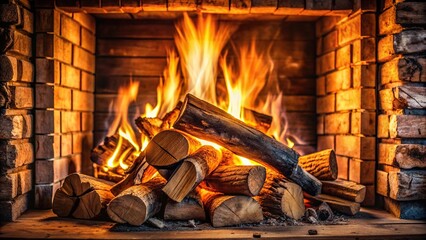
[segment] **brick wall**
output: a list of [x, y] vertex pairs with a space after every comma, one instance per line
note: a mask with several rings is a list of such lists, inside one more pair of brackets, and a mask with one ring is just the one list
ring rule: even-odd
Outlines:
[[35, 208], [50, 208], [52, 197], [56, 189], [60, 186], [60, 182], [70, 173], [75, 172], [91, 173], [91, 164], [89, 158], [93, 140], [92, 132], [93, 128], [94, 93], [95, 49], [95, 21], [92, 16], [82, 13], [70, 13], [54, 8], [53, 1], [37, 1], [35, 12], [35, 27], [36, 35], [35, 64], [36, 68], [35, 87], [35, 122], [34, 126], [36, 151], [35, 158]]
[[353, 181], [367, 186], [367, 192], [363, 206], [371, 206], [375, 204], [375, 197], [376, 137], [376, 38], [376, 10], [375, 1], [359, 1], [359, 5], [355, 6], [354, 12], [345, 18], [335, 17], [323, 17], [316, 23], [317, 47], [317, 60], [316, 64], [317, 84], [317, 120], [318, 150], [330, 148], [336, 150], [339, 174], [338, 178]]
[[[104, 19], [98, 20], [97, 39], [97, 55], [95, 109], [95, 143], [102, 141], [114, 117], [110, 112], [111, 102], [117, 98], [118, 88], [129, 83], [130, 79], [140, 83], [139, 96], [136, 105], [132, 106], [130, 117], [132, 123], [135, 118], [135, 114], [143, 112], [146, 103], [156, 104], [156, 88], [166, 66], [166, 49], [174, 49], [175, 21], [169, 20], [115, 20]], [[278, 81], [284, 94], [283, 101], [288, 122], [288, 131], [299, 139], [296, 149], [302, 153], [309, 153], [315, 151], [316, 141], [315, 104], [315, 57], [312, 53], [315, 49], [315, 28], [314, 23], [270, 21], [252, 22], [230, 21], [226, 23], [238, 25], [239, 29], [233, 35], [232, 40], [235, 46], [239, 47], [249, 43], [253, 35], [256, 37], [257, 49], [266, 50], [272, 42], [271, 56], [274, 62], [274, 70], [271, 77]], [[229, 58], [236, 58], [233, 54], [229, 53]], [[219, 83], [223, 80], [219, 72]]]
[[32, 130], [33, 118], [32, 109], [34, 105], [33, 96], [33, 57], [32, 52], [33, 26], [33, 12], [30, 1], [3, 1], [0, 5], [0, 54], [0, 221], [15, 221], [30, 205], [33, 186], [33, 157]]
[[385, 208], [400, 218], [426, 218], [426, 209], [424, 205], [426, 177], [426, 147], [426, 118], [425, 113], [426, 97], [426, 31], [424, 27], [426, 23], [426, 4], [420, 1], [412, 2], [385, 0], [380, 7], [378, 52], [379, 72], [378, 84], [380, 109], [379, 111], [377, 135], [379, 139], [378, 150], [377, 193], [383, 196]]

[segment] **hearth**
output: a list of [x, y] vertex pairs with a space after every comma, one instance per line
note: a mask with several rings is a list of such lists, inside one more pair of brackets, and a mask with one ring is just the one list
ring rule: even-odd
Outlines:
[[[52, 209], [60, 217], [70, 216], [83, 219], [97, 217], [109, 203], [108, 214], [113, 221], [138, 225], [148, 221], [158, 227], [151, 217], [169, 220], [190, 220], [174, 214], [181, 208], [200, 216], [199, 221], [209, 219], [214, 227], [260, 222], [263, 218], [300, 219], [311, 223], [318, 220], [321, 203], [327, 203], [325, 213], [353, 215], [358, 213], [361, 206], [383, 208], [400, 218], [425, 219], [426, 210], [422, 203], [425, 198], [426, 154], [425, 103], [425, 4], [421, 2], [393, 1], [170, 1], [87, 1], [9, 1], [0, 5], [0, 79], [0, 198], [1, 220], [14, 221], [27, 209]], [[240, 189], [220, 179], [226, 174], [252, 176], [259, 181], [241, 183], [251, 186], [259, 184], [256, 194], [250, 189]], [[129, 206], [124, 202], [141, 200], [149, 210], [142, 220], [123, 213]], [[148, 185], [146, 199], [126, 200], [136, 184]], [[240, 219], [227, 219], [226, 211], [212, 205], [228, 201], [232, 212], [245, 206], [243, 213], [234, 212]], [[81, 211], [78, 203], [99, 198], [93, 209]], [[184, 152], [175, 139], [181, 139], [194, 149]], [[284, 201], [286, 194], [297, 196], [296, 200]], [[114, 182], [98, 188], [103, 180]], [[57, 192], [60, 200], [52, 201]], [[174, 159], [166, 163], [166, 155]]]

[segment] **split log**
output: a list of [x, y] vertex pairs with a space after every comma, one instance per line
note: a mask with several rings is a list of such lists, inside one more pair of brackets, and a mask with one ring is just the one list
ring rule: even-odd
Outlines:
[[360, 211], [360, 204], [355, 202], [348, 201], [340, 198], [324, 194], [321, 194], [317, 196], [312, 196], [305, 194], [305, 198], [313, 202], [318, 205], [324, 202], [326, 202], [332, 210], [351, 216], [355, 215], [356, 214]]
[[237, 165], [228, 166], [224, 165], [217, 168], [205, 179], [203, 187], [216, 192], [221, 192], [227, 194], [254, 196], [258, 195], [264, 184], [266, 176], [266, 169], [262, 166], [235, 166]]
[[264, 215], [270, 217], [277, 218], [281, 216], [285, 216], [294, 219], [300, 219], [304, 215], [305, 209], [303, 194], [301, 187], [296, 184], [289, 181], [285, 179], [283, 175], [275, 173], [272, 171], [268, 170], [264, 186], [261, 191], [259, 195], [256, 199], [262, 206]]
[[338, 171], [336, 158], [334, 150], [330, 149], [329, 149], [299, 157], [298, 164], [305, 170], [320, 180], [336, 180], [337, 178]]
[[290, 148], [272, 138], [240, 121], [221, 109], [215, 106], [197, 98], [188, 93], [181, 109], [181, 112], [173, 127], [180, 130], [188, 132], [192, 135], [218, 144], [225, 147], [236, 154], [258, 162], [276, 169], [290, 179], [302, 187], [303, 190], [313, 195], [319, 194], [321, 190], [321, 182], [298, 165], [299, 154]]
[[146, 148], [146, 161], [152, 166], [160, 168], [169, 167], [179, 162], [183, 159], [187, 157], [192, 153], [199, 148], [201, 144], [195, 139], [187, 134], [180, 131], [174, 130], [165, 130], [156, 135], [149, 143]]
[[221, 152], [213, 147], [206, 145], [203, 146], [186, 158], [173, 174], [169, 180], [162, 190], [170, 198], [177, 202], [180, 202], [193, 190], [211, 173], [216, 169], [221, 161]]
[[364, 185], [358, 184], [357, 183], [338, 179], [340, 180], [332, 181], [322, 181], [322, 193], [327, 194], [333, 196], [340, 197], [340, 198], [359, 203], [362, 203], [364, 200], [366, 192], [366, 188]]
[[119, 223], [126, 223], [137, 226], [141, 225], [148, 219], [156, 214], [161, 210], [163, 194], [161, 190], [165, 183], [164, 179], [160, 177], [156, 177], [143, 184], [133, 186], [120, 193], [117, 197], [112, 200], [108, 206], [107, 213], [112, 220]]
[[125, 177], [121, 174], [113, 172], [117, 170], [115, 169], [105, 169], [104, 167], [97, 165], [95, 165], [94, 168], [94, 177], [100, 179], [101, 179], [115, 183], [122, 181], [124, 178]]
[[52, 209], [55, 214], [61, 217], [72, 217], [82, 219], [91, 219], [100, 215], [110, 201], [114, 197], [110, 191], [110, 189], [113, 183], [81, 174], [74, 173], [66, 177], [63, 184], [56, 192], [53, 201]]
[[[117, 147], [119, 139], [119, 135], [117, 134], [113, 134], [115, 135], [105, 137], [103, 144], [101, 144], [97, 146], [92, 150], [90, 158], [93, 162], [97, 164], [102, 166], [106, 166], [107, 164], [108, 159], [112, 156], [114, 151]], [[121, 153], [127, 150], [125, 149], [133, 148], [132, 145], [126, 140], [124, 138], [120, 149], [120, 153]]]
[[242, 195], [224, 195], [221, 193], [213, 192], [206, 190], [202, 189], [201, 193], [203, 203], [208, 212], [211, 223], [213, 227], [220, 227], [237, 225], [247, 223], [257, 223], [263, 220], [262, 210], [260, 204], [255, 200], [251, 197]]
[[163, 216], [164, 220], [190, 220], [192, 219], [204, 221], [206, 218], [205, 212], [201, 198], [198, 187], [190, 193], [180, 202], [176, 202], [170, 199], [165, 203], [164, 212]]

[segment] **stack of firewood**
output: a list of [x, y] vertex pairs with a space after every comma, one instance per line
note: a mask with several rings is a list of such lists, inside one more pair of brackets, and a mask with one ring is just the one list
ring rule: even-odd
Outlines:
[[[272, 121], [271, 117], [253, 111], [257, 123], [252, 126], [233, 117], [224, 111], [189, 94], [184, 101], [162, 119], [138, 118], [136, 124], [143, 134], [151, 139], [145, 150], [138, 155], [129, 154], [130, 168], [125, 171], [125, 177], [115, 184], [108, 181], [79, 174], [71, 174], [65, 180], [61, 188], [56, 192], [53, 202], [53, 210], [58, 216], [88, 219], [97, 217], [106, 212], [114, 222], [140, 225], [157, 215], [166, 220], [209, 220], [214, 227], [260, 222], [265, 217], [285, 217], [298, 220], [304, 218], [311, 222], [333, 219], [333, 210], [352, 216], [358, 212], [365, 195], [365, 187], [345, 181], [337, 180], [337, 166], [334, 150], [326, 150], [301, 157], [297, 152], [264, 133]], [[92, 150], [92, 160], [101, 165], [115, 150], [114, 137], [110, 137], [101, 145]], [[239, 156], [255, 161], [256, 165], [240, 165]], [[128, 145], [123, 144], [122, 151], [127, 151]]]

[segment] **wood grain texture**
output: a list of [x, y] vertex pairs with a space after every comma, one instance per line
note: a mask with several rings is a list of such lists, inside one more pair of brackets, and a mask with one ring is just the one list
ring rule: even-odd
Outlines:
[[329, 149], [303, 156], [299, 157], [298, 164], [305, 170], [320, 180], [333, 180], [337, 179], [337, 175], [338, 171], [335, 153], [333, 149]]
[[200, 192], [198, 188], [190, 193], [180, 202], [176, 202], [170, 199], [167, 200], [164, 207], [164, 212], [163, 216], [164, 220], [190, 220], [192, 219], [204, 221], [206, 219], [206, 215], [203, 204], [201, 200]]
[[335, 181], [322, 181], [323, 185], [322, 186], [322, 193], [352, 201], [359, 203], [363, 202], [364, 198], [365, 198], [366, 190], [365, 186], [358, 184], [357, 183], [344, 180], [337, 180]]
[[393, 171], [389, 172], [388, 178], [389, 180], [389, 197], [395, 200], [402, 201], [419, 200], [426, 199], [426, 170], [404, 170], [397, 172]]
[[421, 168], [426, 168], [426, 146], [418, 144], [397, 144], [379, 143], [379, 153], [378, 162], [381, 164], [385, 164], [390, 165], [404, 169]]

